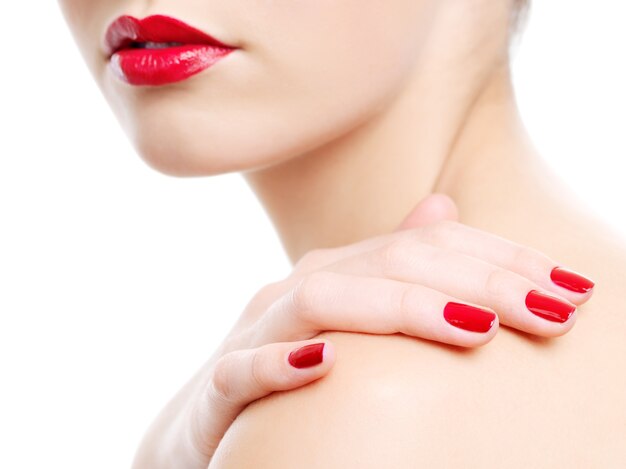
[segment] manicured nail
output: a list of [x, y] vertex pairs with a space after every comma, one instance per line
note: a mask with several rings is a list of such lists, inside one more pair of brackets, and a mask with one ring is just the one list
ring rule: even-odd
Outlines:
[[496, 315], [489, 311], [465, 304], [453, 302], [448, 302], [444, 308], [444, 317], [447, 322], [462, 329], [474, 332], [486, 332], [491, 329], [496, 319]]
[[591, 280], [572, 270], [562, 267], [555, 267], [551, 272], [550, 277], [555, 284], [578, 293], [585, 293], [589, 291], [594, 287], [595, 283]]
[[562, 300], [554, 296], [543, 293], [536, 290], [532, 290], [527, 294], [525, 302], [528, 309], [537, 316], [550, 321], [563, 323], [569, 319], [576, 309], [576, 306], [568, 302]]
[[318, 343], [314, 344], [311, 344], [297, 349], [291, 352], [288, 358], [291, 365], [297, 368], [304, 368], [316, 365], [323, 361], [323, 350], [326, 343]]

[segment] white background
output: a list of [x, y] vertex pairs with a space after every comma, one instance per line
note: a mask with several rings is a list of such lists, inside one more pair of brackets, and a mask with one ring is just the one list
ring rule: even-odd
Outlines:
[[[82, 62], [54, 2], [10, 2], [2, 14], [0, 89], [0, 412], [0, 468], [62, 467], [67, 468], [128, 468], [138, 440], [158, 410], [212, 352], [254, 292], [264, 284], [289, 273], [289, 264], [263, 211], [239, 175], [182, 180], [166, 177], [148, 168], [131, 149]], [[614, 0], [576, 1], [537, 1], [515, 63], [516, 82], [524, 116], [540, 148], [552, 164], [607, 219], [626, 234], [624, 169], [626, 153], [624, 129], [626, 103], [624, 57], [626, 7]]]

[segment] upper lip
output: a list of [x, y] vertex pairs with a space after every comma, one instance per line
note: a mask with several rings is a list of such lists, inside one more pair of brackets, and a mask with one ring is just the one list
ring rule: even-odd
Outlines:
[[107, 28], [104, 39], [104, 45], [106, 52], [109, 57], [120, 49], [128, 48], [132, 43], [143, 42], [158, 42], [163, 43], [172, 42], [186, 44], [204, 44], [227, 48], [234, 48], [195, 28], [175, 18], [163, 15], [153, 15], [140, 19], [127, 15], [122, 15], [115, 19]]

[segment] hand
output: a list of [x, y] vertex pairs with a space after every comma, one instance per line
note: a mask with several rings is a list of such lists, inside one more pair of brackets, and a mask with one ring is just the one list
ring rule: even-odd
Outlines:
[[[170, 467], [165, 460], [175, 458], [177, 468], [206, 468], [222, 437], [235, 418], [249, 403], [275, 391], [294, 389], [323, 377], [335, 363], [334, 348], [328, 340], [313, 340], [320, 333], [326, 331], [344, 331], [386, 334], [399, 333], [465, 347], [481, 346], [492, 339], [501, 323], [529, 333], [547, 337], [561, 336], [574, 326], [577, 305], [589, 300], [593, 284], [575, 275], [555, 283], [551, 278], [552, 269], [560, 265], [536, 250], [458, 223], [456, 207], [449, 197], [433, 194], [419, 204], [395, 232], [342, 247], [313, 250], [301, 259], [287, 278], [264, 287], [256, 294], [211, 359], [170, 404], [155, 423], [140, 449], [135, 467]], [[289, 361], [290, 352], [309, 345], [303, 359], [311, 366], [296, 368]], [[157, 459], [154, 447], [160, 451]]]

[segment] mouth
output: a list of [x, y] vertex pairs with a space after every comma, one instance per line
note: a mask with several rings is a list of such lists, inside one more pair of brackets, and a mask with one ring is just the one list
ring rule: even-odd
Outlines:
[[132, 85], [159, 86], [182, 81], [207, 69], [238, 48], [226, 44], [203, 32], [177, 19], [162, 15], [154, 15], [141, 19], [125, 15], [117, 18], [108, 26], [104, 39], [104, 49], [112, 72], [120, 80]]

